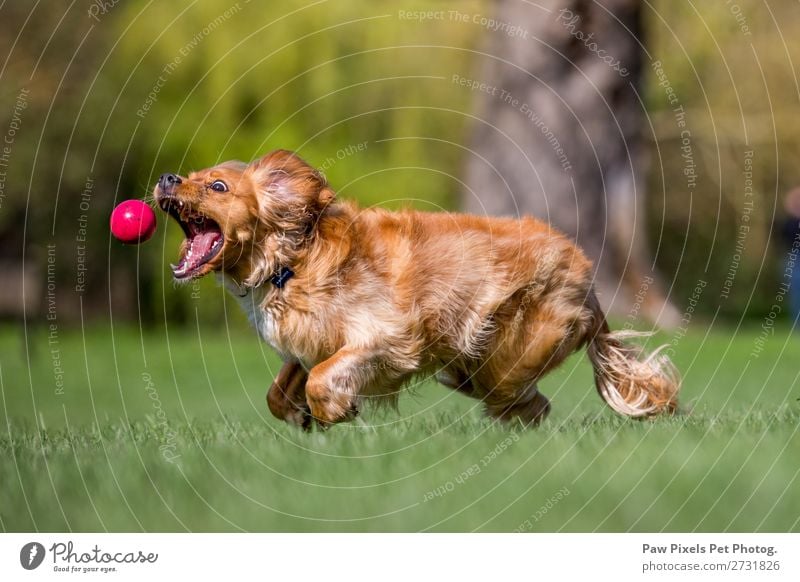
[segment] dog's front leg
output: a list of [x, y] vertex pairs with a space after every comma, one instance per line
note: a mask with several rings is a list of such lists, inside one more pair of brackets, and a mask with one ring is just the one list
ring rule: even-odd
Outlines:
[[323, 427], [339, 422], [351, 420], [358, 414], [357, 401], [364, 387], [376, 381], [380, 370], [385, 369], [380, 363], [377, 352], [370, 349], [344, 347], [329, 358], [311, 369], [306, 386], [306, 397], [313, 417]]
[[267, 402], [270, 410], [274, 416], [291, 424], [298, 425], [305, 429], [310, 428], [311, 418], [306, 400], [305, 391], [308, 374], [298, 361], [287, 361], [282, 367], [267, 393]]

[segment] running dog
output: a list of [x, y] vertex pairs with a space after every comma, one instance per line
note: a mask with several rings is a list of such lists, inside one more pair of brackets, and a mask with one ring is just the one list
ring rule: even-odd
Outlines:
[[594, 369], [597, 391], [609, 406], [621, 415], [644, 417], [676, 411], [679, 379], [667, 357], [657, 351], [647, 357], [625, 341], [632, 333], [610, 331], [592, 287], [591, 264], [580, 249], [552, 227], [531, 217], [519, 220], [457, 214], [358, 208], [354, 203], [339, 201], [323, 175], [291, 151], [277, 150], [251, 163], [228, 162], [181, 177], [168, 172], [160, 177], [154, 193], [157, 205], [176, 220], [185, 233], [178, 263], [172, 266], [174, 278], [182, 283], [215, 272], [244, 309], [259, 335], [281, 355], [284, 363], [267, 394], [268, 408], [279, 419], [307, 428], [315, 422], [323, 427], [353, 419], [366, 399], [391, 402], [415, 375], [434, 375], [443, 385], [482, 401], [490, 417], [536, 425], [550, 412], [549, 400], [537, 389], [540, 379], [574, 351], [585, 346]]

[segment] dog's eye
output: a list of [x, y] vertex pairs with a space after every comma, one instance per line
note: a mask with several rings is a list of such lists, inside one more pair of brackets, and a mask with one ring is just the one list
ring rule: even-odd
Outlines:
[[228, 188], [224, 181], [218, 180], [217, 180], [210, 184], [210, 188], [215, 191], [220, 192], [224, 192], [228, 191]]

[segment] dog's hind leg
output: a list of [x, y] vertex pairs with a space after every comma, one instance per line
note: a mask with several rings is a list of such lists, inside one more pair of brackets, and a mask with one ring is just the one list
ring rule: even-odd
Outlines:
[[305, 390], [308, 374], [299, 362], [293, 361], [287, 361], [282, 367], [267, 393], [267, 405], [274, 416], [291, 424], [297, 425], [307, 430], [311, 425], [311, 417], [305, 394]]
[[476, 385], [472, 377], [461, 371], [449, 368], [438, 371], [435, 378], [445, 386], [466, 395], [483, 401], [486, 407], [487, 414], [493, 418], [504, 421], [520, 420], [525, 426], [536, 426], [546, 417], [550, 410], [549, 400], [539, 392], [535, 382], [519, 385], [506, 381], [487, 390]]
[[485, 400], [487, 413], [493, 418], [503, 421], [511, 421], [518, 420], [526, 426], [535, 426], [545, 419], [551, 410], [549, 401], [538, 389], [536, 383], [532, 383], [519, 390], [510, 400], [507, 396], [499, 397], [490, 391]]
[[475, 387], [473, 384], [471, 376], [461, 371], [450, 368], [443, 368], [436, 372], [435, 377], [437, 381], [448, 388], [458, 391], [467, 396], [475, 397]]
[[518, 419], [527, 425], [535, 426], [545, 418], [551, 409], [548, 399], [539, 392], [537, 384], [550, 371], [560, 365], [582, 342], [588, 319], [580, 302], [575, 307], [575, 298], [580, 295], [579, 290], [561, 297], [557, 296], [527, 309], [522, 316], [520, 326], [508, 325], [501, 328], [501, 336], [475, 373], [475, 380], [485, 394], [484, 399], [489, 416], [503, 420]]

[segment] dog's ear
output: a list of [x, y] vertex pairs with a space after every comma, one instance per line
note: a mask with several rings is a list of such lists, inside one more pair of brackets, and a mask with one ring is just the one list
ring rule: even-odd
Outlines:
[[320, 211], [333, 201], [335, 197], [335, 193], [328, 184], [323, 174], [314, 168], [294, 152], [286, 150], [276, 150], [253, 162], [251, 166], [254, 179], [262, 191], [280, 200], [293, 205], [297, 204]]
[[294, 153], [286, 150], [277, 150], [251, 163], [245, 171], [256, 190], [257, 202], [257, 237], [263, 237], [262, 242], [253, 246], [251, 273], [243, 283], [251, 287], [262, 285], [279, 267], [291, 264], [297, 253], [311, 234], [324, 210], [335, 198], [323, 175]]

